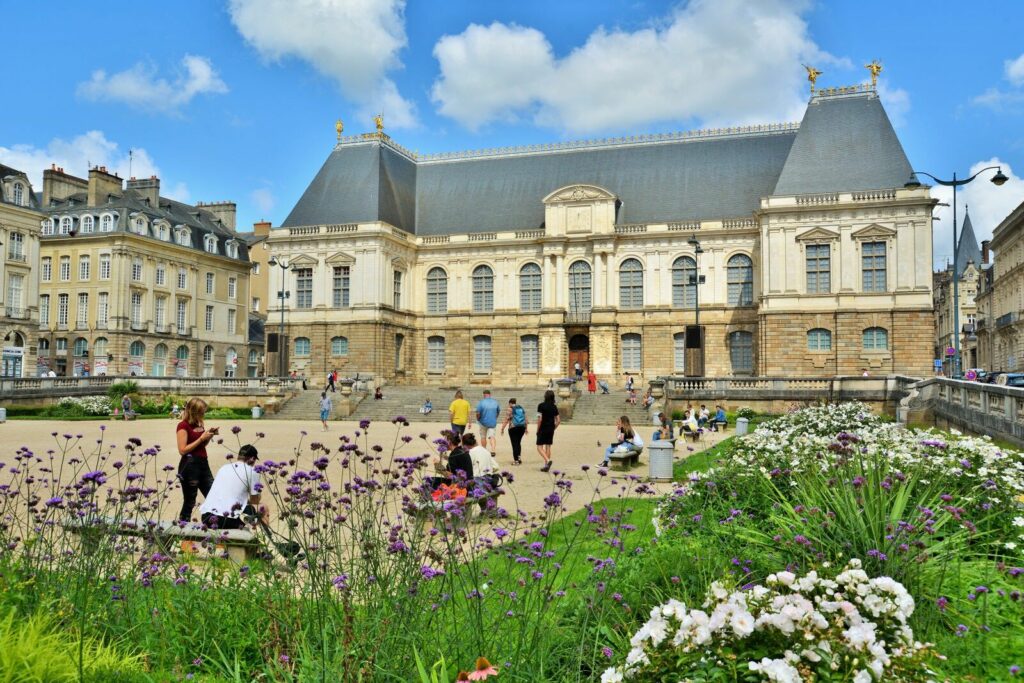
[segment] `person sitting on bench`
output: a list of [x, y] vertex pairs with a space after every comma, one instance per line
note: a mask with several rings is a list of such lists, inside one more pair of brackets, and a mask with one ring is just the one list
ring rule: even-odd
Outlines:
[[723, 430], [728, 426], [726, 414], [722, 406], [718, 405], [716, 408], [716, 414], [711, 422], [712, 428], [717, 431], [720, 425]]
[[461, 436], [453, 431], [446, 430], [444, 434], [448, 443], [447, 464], [439, 457], [434, 459], [434, 469], [440, 473], [447, 472], [450, 476], [426, 477], [426, 483], [429, 491], [437, 490], [442, 484], [459, 483], [463, 485], [468, 481], [472, 480], [474, 475], [473, 462], [468, 452], [461, 446]]
[[604, 467], [609, 467], [612, 454], [617, 452], [624, 453], [633, 450], [639, 451], [643, 447], [643, 443], [640, 437], [634, 431], [628, 416], [624, 415], [618, 419], [616, 424], [617, 430], [616, 440], [606, 449], [603, 461], [597, 466]]
[[695, 441], [696, 440], [700, 432], [699, 426], [693, 410], [687, 410], [684, 420], [681, 427], [681, 434], [691, 435]]
[[223, 465], [217, 472], [213, 484], [200, 509], [201, 520], [205, 526], [221, 530], [244, 528], [246, 521], [244, 517], [254, 518], [259, 517], [265, 524], [269, 518], [266, 508], [258, 509], [262, 487], [260, 476], [254, 469], [258, 456], [258, 451], [254, 446], [247, 444], [239, 448], [238, 459], [234, 462]]
[[652, 441], [662, 440], [663, 441], [674, 441], [675, 439], [674, 431], [672, 423], [664, 412], [659, 412], [657, 416], [659, 425], [658, 429], [655, 430], [652, 435]]
[[[483, 494], [490, 493], [499, 487], [501, 483], [500, 469], [498, 463], [486, 447], [477, 443], [476, 436], [472, 433], [465, 433], [462, 438], [462, 449], [468, 449], [468, 453], [471, 458], [475, 484], [482, 490]], [[487, 508], [487, 499], [480, 499], [481, 510]]]

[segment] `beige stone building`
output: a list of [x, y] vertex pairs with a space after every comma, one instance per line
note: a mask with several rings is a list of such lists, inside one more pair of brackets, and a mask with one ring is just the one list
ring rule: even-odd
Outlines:
[[247, 242], [251, 262], [248, 355], [250, 376], [262, 376], [267, 374], [265, 353], [268, 301], [269, 273], [269, 254], [267, 242], [271, 226], [269, 222], [261, 221], [253, 224], [253, 233], [240, 234]]
[[[424, 156], [409, 152], [382, 132], [341, 139], [281, 227], [270, 231], [269, 252], [289, 269], [272, 268], [269, 291], [286, 290], [287, 368], [318, 378], [331, 367], [348, 376], [363, 371], [394, 381], [531, 385], [568, 375], [577, 362], [615, 383], [624, 372], [646, 378], [674, 374], [721, 376], [930, 373], [933, 342], [930, 199], [928, 188], [903, 189], [911, 167], [873, 88], [862, 86], [821, 91], [810, 100], [803, 122]], [[276, 300], [270, 305], [271, 332], [280, 309]]]
[[30, 377], [36, 374], [35, 346], [38, 315], [37, 303], [38, 297], [37, 276], [41, 212], [39, 208], [39, 198], [33, 191], [30, 181], [25, 173], [0, 164], [0, 288], [0, 341], [2, 348], [0, 359], [0, 377]]
[[[965, 216], [959, 239], [955, 263], [947, 265], [946, 269], [934, 273], [933, 282], [935, 309], [935, 336], [934, 359], [943, 360], [942, 374], [952, 377], [955, 372], [954, 356], [948, 353], [949, 349], [956, 349], [954, 330], [959, 319], [959, 345], [961, 357], [961, 372], [965, 373], [968, 369], [980, 367], [976, 330], [978, 315], [977, 298], [985, 260], [977, 240], [969, 214]], [[959, 315], [957, 318], [953, 283], [954, 272], [959, 279]]]
[[246, 243], [234, 233], [235, 204], [228, 202], [191, 206], [160, 196], [160, 179], [130, 179], [127, 183], [101, 167], [90, 169], [87, 180], [54, 168], [44, 171], [42, 236], [40, 249], [39, 290], [38, 368], [40, 373], [172, 376], [242, 376], [246, 375], [250, 264]]
[[1024, 372], [1024, 202], [997, 225], [990, 243], [985, 246], [993, 251], [993, 264], [982, 281], [983, 288], [978, 301], [980, 316], [978, 323], [978, 337], [979, 361], [982, 367], [995, 371]]

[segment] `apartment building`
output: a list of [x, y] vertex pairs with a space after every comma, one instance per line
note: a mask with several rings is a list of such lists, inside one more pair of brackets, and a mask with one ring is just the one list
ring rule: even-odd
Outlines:
[[44, 215], [39, 209], [39, 199], [33, 191], [30, 181], [24, 172], [0, 164], [0, 341], [3, 345], [0, 360], [0, 377], [30, 377], [36, 374], [35, 348], [38, 313], [36, 303], [38, 297], [36, 271], [39, 261], [39, 244], [40, 222]]

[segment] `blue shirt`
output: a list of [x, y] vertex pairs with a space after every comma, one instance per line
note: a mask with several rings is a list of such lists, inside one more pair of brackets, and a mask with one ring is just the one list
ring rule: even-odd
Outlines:
[[724, 411], [722, 410], [718, 410], [715, 416], [715, 420], [721, 422], [726, 420], [726, 415]]
[[499, 403], [493, 398], [488, 397], [483, 399], [477, 404], [476, 411], [476, 415], [478, 422], [481, 426], [490, 428], [497, 426], [497, 421], [500, 411]]

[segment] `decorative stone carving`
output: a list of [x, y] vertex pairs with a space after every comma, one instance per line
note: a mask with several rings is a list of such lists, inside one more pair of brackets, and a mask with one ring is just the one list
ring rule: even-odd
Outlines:
[[543, 202], [546, 204], [557, 202], [576, 202], [598, 200], [615, 200], [616, 196], [603, 188], [592, 185], [572, 185], [556, 190], [544, 198]]

